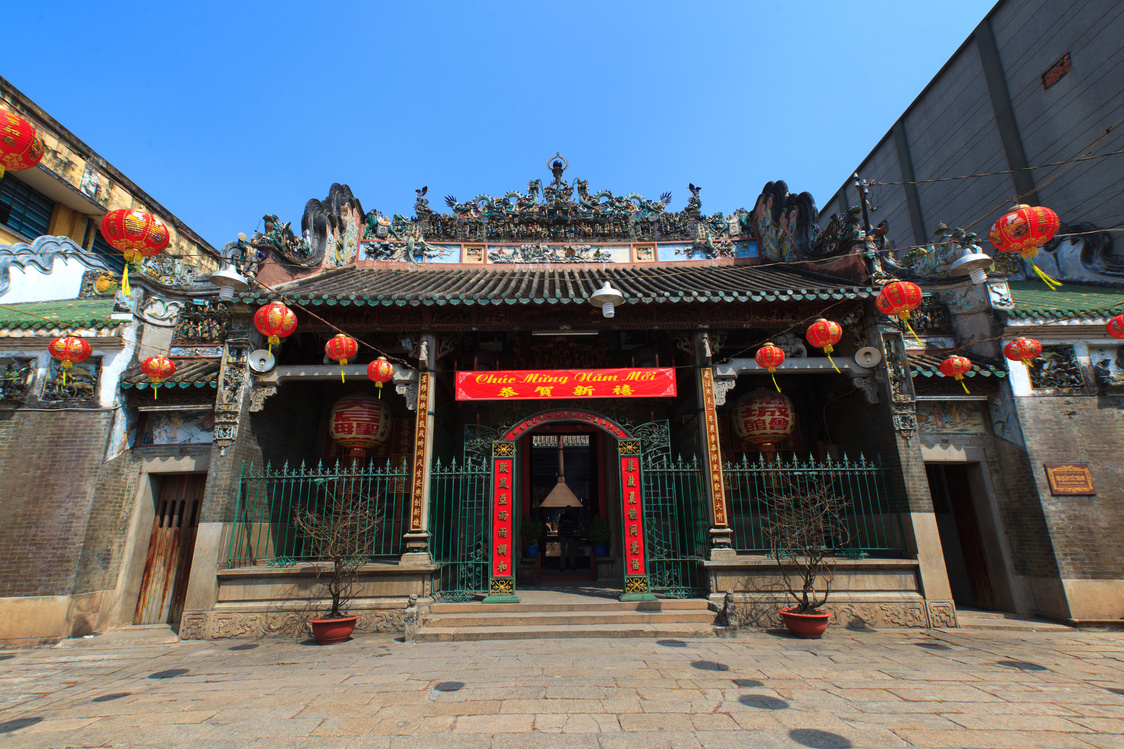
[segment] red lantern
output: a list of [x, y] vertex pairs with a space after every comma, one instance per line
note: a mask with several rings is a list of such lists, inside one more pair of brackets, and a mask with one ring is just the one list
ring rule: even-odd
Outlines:
[[965, 374], [971, 371], [973, 367], [972, 363], [968, 358], [956, 355], [953, 355], [943, 360], [940, 366], [940, 371], [944, 376], [953, 377], [961, 384], [965, 392], [969, 392], [963, 380]]
[[157, 397], [157, 391], [161, 383], [173, 376], [176, 370], [175, 364], [168, 358], [161, 355], [146, 358], [141, 365], [143, 371], [149, 378], [153, 386], [154, 399]]
[[92, 353], [92, 348], [88, 342], [81, 338], [72, 336], [67, 336], [54, 339], [48, 344], [48, 350], [52, 357], [60, 362], [63, 369], [63, 381], [64, 387], [66, 382], [66, 375], [75, 363], [80, 363], [86, 360]]
[[1109, 335], [1116, 339], [1124, 339], [1124, 313], [1111, 319], [1107, 325], [1107, 331]]
[[840, 324], [823, 318], [819, 318], [809, 326], [806, 332], [806, 338], [814, 347], [822, 349], [828, 357], [835, 371], [840, 372], [831, 357], [834, 345], [840, 341], [842, 336], [842, 328]]
[[383, 384], [391, 380], [394, 374], [394, 367], [385, 357], [380, 356], [369, 364], [367, 368], [367, 376], [374, 382], [379, 391], [379, 398], [381, 398]]
[[369, 449], [387, 441], [391, 427], [391, 418], [389, 410], [376, 399], [366, 394], [358, 394], [342, 398], [333, 408], [330, 415], [330, 429], [332, 438], [343, 447]]
[[774, 443], [789, 437], [793, 432], [796, 423], [794, 407], [791, 400], [785, 395], [764, 390], [759, 390], [743, 396], [735, 403], [731, 417], [732, 425], [736, 435], [754, 444]]
[[122, 289], [127, 295], [131, 295], [128, 280], [128, 264], [141, 262], [144, 258], [154, 256], [166, 249], [170, 240], [170, 234], [166, 225], [155, 217], [143, 211], [130, 209], [120, 209], [109, 212], [102, 218], [100, 226], [102, 235], [109, 244], [123, 253], [126, 263], [123, 275]]
[[876, 306], [883, 313], [901, 320], [920, 345], [920, 340], [909, 324], [910, 312], [919, 307], [923, 296], [921, 288], [917, 284], [907, 281], [895, 281], [883, 287], [876, 300]]
[[254, 317], [254, 324], [259, 333], [267, 338], [270, 354], [272, 346], [280, 343], [280, 339], [291, 335], [297, 327], [297, 319], [295, 313], [282, 303], [278, 302], [273, 302], [259, 308]]
[[766, 342], [758, 351], [754, 357], [758, 365], [766, 369], [770, 373], [777, 391], [780, 392], [780, 388], [775, 379], [775, 369], [782, 364], [785, 358], [783, 350], [770, 342]]
[[1042, 353], [1043, 348], [1041, 343], [1035, 339], [1027, 338], [1018, 338], [1006, 344], [1003, 350], [1006, 358], [1013, 361], [1022, 361], [1025, 365], [1029, 366], [1032, 360]]
[[356, 356], [358, 349], [358, 342], [353, 338], [342, 333], [335, 336], [326, 343], [325, 347], [325, 351], [328, 357], [341, 363], [341, 382], [345, 381], [344, 378], [343, 366], [347, 364], [348, 360], [352, 359]]
[[0, 178], [6, 169], [16, 171], [28, 169], [39, 163], [45, 152], [42, 140], [36, 129], [26, 120], [10, 112], [0, 113]]
[[1053, 239], [1060, 227], [1060, 220], [1056, 213], [1050, 209], [1019, 204], [995, 222], [989, 233], [989, 240], [998, 251], [1020, 254], [1050, 288], [1054, 289], [1061, 284], [1036, 267], [1033, 262], [1039, 247]]

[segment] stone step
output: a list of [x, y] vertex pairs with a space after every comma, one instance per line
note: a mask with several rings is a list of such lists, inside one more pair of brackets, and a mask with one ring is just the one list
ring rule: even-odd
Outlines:
[[496, 612], [478, 609], [472, 612], [456, 613], [433, 613], [425, 628], [436, 627], [509, 626], [548, 629], [559, 626], [595, 624], [605, 624], [618, 625], [644, 623], [696, 624], [701, 625], [714, 624], [715, 613], [706, 609], [699, 610], [685, 609], [666, 611], [647, 611], [585, 610]]
[[436, 642], [570, 638], [647, 638], [668, 639], [715, 638], [716, 629], [710, 626], [668, 623], [634, 623], [630, 624], [575, 624], [553, 627], [531, 626], [501, 626], [425, 627], [417, 633], [417, 642]]
[[607, 599], [584, 599], [582, 600], [547, 602], [527, 601], [516, 603], [486, 604], [478, 601], [462, 603], [435, 602], [431, 606], [431, 613], [436, 614], [473, 613], [485, 611], [489, 613], [520, 613], [532, 611], [541, 612], [593, 611], [646, 612], [689, 611], [709, 611], [709, 602], [704, 599], [665, 599], [623, 602]]
[[1012, 631], [1064, 632], [1073, 631], [1074, 628], [1064, 624], [1038, 619], [994, 612], [971, 612], [957, 611], [957, 620], [961, 629]]

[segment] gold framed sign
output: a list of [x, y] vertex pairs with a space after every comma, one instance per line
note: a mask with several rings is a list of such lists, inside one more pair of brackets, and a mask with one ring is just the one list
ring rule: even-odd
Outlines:
[[1087, 496], [1096, 494], [1088, 464], [1080, 463], [1070, 463], [1068, 464], [1044, 464], [1047, 478], [1052, 494], [1056, 496]]

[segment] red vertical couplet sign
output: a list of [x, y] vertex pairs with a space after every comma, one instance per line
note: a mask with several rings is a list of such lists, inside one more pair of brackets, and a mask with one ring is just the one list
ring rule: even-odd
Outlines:
[[425, 450], [428, 431], [428, 415], [430, 411], [430, 386], [432, 374], [428, 372], [419, 372], [419, 378], [412, 479], [410, 532], [420, 532], [423, 528], [423, 511], [424, 501], [423, 490], [425, 473], [427, 469], [425, 458]]
[[512, 473], [513, 459], [498, 459], [494, 461], [493, 491], [493, 538], [492, 577], [497, 578], [510, 578], [513, 573], [513, 564], [515, 544], [513, 536], [514, 526], [512, 514]]
[[646, 560], [644, 541], [643, 501], [638, 456], [621, 456], [621, 476], [623, 499], [623, 513], [626, 575], [646, 575]]
[[711, 368], [703, 368], [701, 372], [702, 386], [704, 397], [704, 416], [708, 453], [708, 472], [711, 485], [714, 521], [716, 527], [727, 526], [727, 520], [719, 438], [715, 403], [713, 374]]

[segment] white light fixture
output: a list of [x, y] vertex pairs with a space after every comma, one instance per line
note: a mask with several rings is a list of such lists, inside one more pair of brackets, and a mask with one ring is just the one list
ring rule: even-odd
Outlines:
[[225, 301], [233, 299], [234, 291], [246, 291], [250, 287], [247, 279], [240, 274], [232, 267], [226, 263], [221, 269], [212, 274], [209, 278], [210, 282], [220, 288], [219, 298]]
[[615, 316], [615, 306], [621, 304], [624, 298], [622, 292], [612, 287], [607, 280], [602, 287], [590, 296], [590, 302], [601, 309], [604, 317], [611, 318]]
[[987, 280], [986, 270], [991, 264], [992, 258], [981, 251], [975, 245], [966, 248], [961, 257], [950, 266], [949, 272], [952, 277], [968, 276], [974, 284], [983, 285]]

